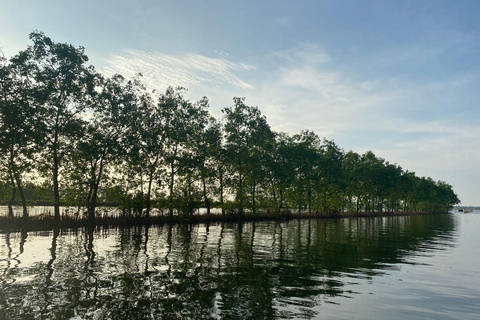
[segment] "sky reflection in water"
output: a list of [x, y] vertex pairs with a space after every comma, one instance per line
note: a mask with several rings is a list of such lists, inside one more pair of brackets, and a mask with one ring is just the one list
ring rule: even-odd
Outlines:
[[476, 302], [480, 301], [479, 249], [474, 246], [475, 226], [480, 226], [480, 215], [473, 214], [465, 215], [452, 215], [346, 219], [325, 221], [306, 220], [283, 222], [262, 222], [238, 224], [189, 225], [67, 231], [0, 234], [0, 318], [11, 319], [193, 319], [365, 319], [378, 318], [401, 319], [478, 319], [480, 310]]

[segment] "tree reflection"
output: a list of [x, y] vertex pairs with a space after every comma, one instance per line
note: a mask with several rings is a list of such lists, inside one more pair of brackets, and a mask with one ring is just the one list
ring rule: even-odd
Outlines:
[[[398, 263], [405, 262], [411, 254], [443, 239], [449, 242], [455, 227], [451, 216], [422, 216], [424, 217], [360, 218], [324, 221], [311, 220], [256, 222], [239, 224], [179, 225], [167, 225], [155, 227], [136, 227], [97, 230], [89, 227], [78, 233], [68, 232], [60, 235], [58, 230], [53, 233], [48, 261], [29, 271], [37, 273], [33, 280], [5, 285], [5, 276], [9, 271], [3, 270], [0, 317], [10, 319], [33, 318], [63, 319], [78, 316], [84, 319], [241, 319], [316, 318], [316, 307], [327, 301], [335, 303], [335, 296], [354, 296], [355, 279], [382, 275], [389, 268], [395, 268]], [[5, 235], [6, 251], [9, 261], [4, 264], [8, 270], [15, 269], [11, 235]], [[22, 295], [32, 292], [31, 308], [20, 314], [15, 313]], [[26, 239], [26, 233], [20, 238], [21, 253]], [[40, 274], [44, 280], [40, 285]], [[18, 271], [24, 272], [19, 264]], [[35, 295], [36, 288], [42, 289]]]
[[44, 306], [41, 311], [41, 318], [44, 319], [49, 318], [48, 315], [50, 307], [52, 303], [52, 298], [50, 295], [50, 288], [52, 285], [52, 276], [55, 270], [54, 265], [56, 259], [57, 241], [60, 231], [57, 225], [53, 231], [52, 240], [50, 250], [50, 255], [51, 257], [46, 266], [46, 274], [45, 285], [43, 290], [43, 294], [45, 302]]

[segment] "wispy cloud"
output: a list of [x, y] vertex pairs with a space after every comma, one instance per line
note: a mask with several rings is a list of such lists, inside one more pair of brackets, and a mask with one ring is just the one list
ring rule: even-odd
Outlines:
[[284, 63], [287, 62], [295, 64], [299, 64], [313, 66], [321, 63], [325, 63], [331, 61], [331, 57], [319, 44], [308, 42], [303, 43], [297, 47], [277, 52], [274, 55], [282, 59]]
[[[128, 50], [112, 56], [107, 60], [103, 71], [107, 73], [117, 72], [128, 76], [141, 72], [148, 85], [159, 90], [171, 85], [185, 86], [198, 97], [204, 94], [210, 98], [215, 116], [221, 117], [220, 108], [230, 105], [232, 96], [247, 96], [247, 103], [259, 106], [274, 130], [295, 133], [303, 129], [313, 130], [322, 137], [335, 140], [341, 147], [362, 153], [367, 150], [373, 150], [375, 154], [418, 174], [447, 181], [458, 188], [458, 193], [473, 198], [472, 192], [464, 187], [458, 177], [465, 175], [461, 168], [470, 168], [469, 178], [480, 178], [480, 171], [476, 165], [480, 159], [480, 152], [476, 146], [480, 140], [480, 131], [472, 127], [473, 121], [468, 115], [479, 113], [475, 107], [479, 96], [475, 89], [478, 84], [478, 75], [473, 71], [469, 74], [459, 74], [442, 79], [398, 78], [394, 76], [347, 72], [338, 66], [343, 62], [332, 58], [319, 44], [307, 43], [294, 48], [271, 54], [266, 64], [257, 63], [257, 67], [232, 61], [228, 55], [218, 53], [220, 58], [212, 58], [194, 54], [179, 56]], [[410, 53], [405, 49], [403, 56], [390, 63], [401, 63], [417, 54], [418, 47]], [[455, 104], [462, 104], [462, 112], [455, 111]], [[254, 85], [245, 81], [247, 74], [249, 79], [255, 79]]]
[[163, 90], [169, 86], [182, 86], [188, 88], [201, 86], [220, 87], [230, 86], [242, 88], [252, 88], [250, 84], [242, 80], [235, 74], [241, 71], [254, 69], [254, 67], [249, 65], [230, 61], [224, 58], [212, 58], [196, 54], [190, 53], [180, 56], [174, 56], [156, 52], [147, 52], [129, 49], [111, 56], [106, 60], [102, 71], [110, 75], [115, 73], [119, 73], [126, 76], [132, 76], [136, 74], [141, 73], [147, 86], [153, 89]]
[[[467, 186], [475, 183], [475, 179], [480, 179], [480, 170], [477, 165], [480, 160], [480, 151], [477, 146], [480, 140], [480, 131], [469, 116], [478, 113], [475, 104], [479, 95], [475, 89], [478, 85], [478, 77], [475, 73], [461, 74], [440, 79], [404, 79], [379, 75], [346, 74], [342, 68], [336, 68], [337, 61], [325, 59], [320, 63], [311, 63], [312, 59], [301, 59], [312, 51], [302, 46], [276, 54], [277, 76], [273, 81], [264, 84], [257, 92], [262, 98], [260, 105], [275, 130], [295, 133], [303, 129], [313, 130], [319, 135], [336, 141], [341, 147], [362, 153], [372, 149], [378, 156], [382, 157], [422, 176], [430, 176], [436, 180], [444, 180], [454, 185], [457, 192], [463, 197], [473, 199], [475, 193]], [[405, 48], [405, 56], [396, 62], [402, 63], [410, 55]], [[463, 111], [458, 111], [455, 105], [461, 105]], [[462, 181], [467, 174], [469, 181]], [[325, 51], [325, 57], [330, 56]]]
[[335, 61], [330, 56], [319, 44], [307, 43], [291, 49], [278, 52], [272, 55], [277, 66], [276, 76], [270, 83], [264, 83], [258, 94], [263, 98], [262, 105], [269, 105], [265, 109], [265, 113], [275, 129], [290, 132], [297, 132], [302, 129], [314, 130], [320, 135], [329, 138], [339, 134], [344, 130], [364, 126], [363, 122], [374, 113], [375, 109], [384, 104], [387, 97], [382, 91], [382, 83], [375, 80], [353, 80], [341, 72], [332, 67]]

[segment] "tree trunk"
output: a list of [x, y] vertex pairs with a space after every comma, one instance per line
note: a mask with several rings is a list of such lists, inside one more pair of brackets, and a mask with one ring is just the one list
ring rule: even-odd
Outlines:
[[17, 169], [14, 160], [14, 156], [13, 145], [12, 147], [10, 157], [10, 178], [15, 180], [13, 185], [15, 186], [15, 183], [21, 198], [23, 210], [23, 217], [24, 219], [28, 218], [28, 213], [26, 201], [24, 194], [23, 189], [21, 182], [20, 174]]
[[224, 200], [224, 185], [223, 176], [223, 172], [221, 172], [219, 177], [220, 189], [220, 195], [221, 211], [222, 215], [225, 215]]
[[172, 161], [171, 164], [171, 170], [169, 186], [169, 216], [172, 217], [173, 215], [173, 196], [174, 178], [174, 161]]
[[18, 190], [21, 198], [23, 210], [23, 218], [26, 219], [28, 218], [28, 212], [26, 200], [23, 190], [23, 186], [22, 186], [19, 174], [17, 174], [19, 173], [15, 174], [15, 178]]
[[308, 212], [311, 213], [311, 203], [312, 193], [311, 189], [309, 189], [307, 194], [308, 202]]
[[239, 179], [239, 189], [237, 193], [237, 199], [239, 202], [239, 211], [238, 213], [241, 217], [244, 213], [244, 208], [243, 183], [243, 178], [241, 173], [240, 172]]
[[256, 182], [254, 179], [252, 187], [252, 208], [254, 215], [256, 212], [256, 203], [255, 199], [256, 193]]
[[93, 185], [92, 195], [89, 203], [88, 214], [88, 218], [89, 222], [94, 222], [95, 220], [95, 214], [97, 203], [99, 185], [102, 177], [103, 171], [103, 163], [101, 163], [99, 167], [99, 170], [98, 177], [95, 176], [95, 173], [92, 177]]
[[88, 214], [88, 218], [89, 222], [93, 222], [95, 219], [96, 204], [97, 200], [98, 185], [95, 183], [91, 198], [89, 203]]
[[279, 211], [279, 205], [277, 204], [277, 200], [275, 188], [274, 184], [272, 182], [272, 191], [275, 207], [275, 212], [278, 213]]
[[8, 216], [9, 218], [13, 218], [14, 217], [13, 204], [14, 201], [16, 196], [16, 190], [17, 190], [14, 179], [12, 174], [10, 172], [10, 178], [12, 186], [12, 195], [10, 200], [8, 203]]
[[60, 203], [59, 184], [58, 180], [59, 168], [59, 161], [57, 153], [57, 152], [56, 148], [53, 152], [54, 152], [53, 165], [53, 176], [54, 198], [54, 217], [57, 222], [60, 221]]
[[89, 220], [90, 216], [91, 207], [92, 199], [93, 195], [95, 186], [95, 175], [96, 177], [95, 170], [95, 166], [91, 169], [91, 173], [89, 187], [88, 193], [86, 198], [87, 210], [87, 217]]
[[207, 211], [207, 216], [211, 215], [210, 214], [210, 210], [211, 204], [209, 199], [207, 195], [206, 184], [205, 177], [202, 176], [203, 192], [205, 204]]
[[328, 187], [324, 186], [323, 195], [323, 211], [325, 212], [329, 211], [329, 209], [327, 203], [327, 188]]
[[188, 176], [188, 185], [187, 189], [188, 201], [188, 215], [189, 217], [193, 216], [195, 208], [194, 200], [192, 194], [192, 182], [190, 174]]
[[281, 187], [279, 191], [280, 193], [280, 199], [279, 212], [281, 212], [283, 208], [284, 198], [283, 194], [283, 190]]
[[147, 219], [149, 219], [150, 215], [151, 197], [151, 192], [153, 181], [153, 170], [155, 169], [151, 169], [149, 175], [149, 179], [147, 192], [146, 207], [146, 212], [145, 214]]

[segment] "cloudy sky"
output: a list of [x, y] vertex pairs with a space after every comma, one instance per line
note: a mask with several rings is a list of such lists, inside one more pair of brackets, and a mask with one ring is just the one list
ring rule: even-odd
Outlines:
[[85, 47], [91, 64], [105, 74], [120, 73], [127, 76], [140, 72], [148, 86], [161, 91], [170, 85], [188, 87], [188, 99], [198, 100], [204, 95], [210, 99], [212, 114], [221, 118], [221, 109], [232, 105], [232, 97], [245, 97], [248, 105], [259, 106], [274, 130], [296, 133], [305, 128], [336, 142], [341, 148], [362, 153], [368, 150], [421, 176], [428, 176], [451, 183], [464, 205], [480, 205], [480, 18], [480, 1], [405, 0], [401, 1], [275, 0], [212, 1], [176, 0], [92, 0], [74, 1], [52, 0], [1, 0], [0, 8], [0, 48], [8, 58], [30, 44], [28, 34], [34, 30], [40, 30], [57, 42], [67, 42]]

